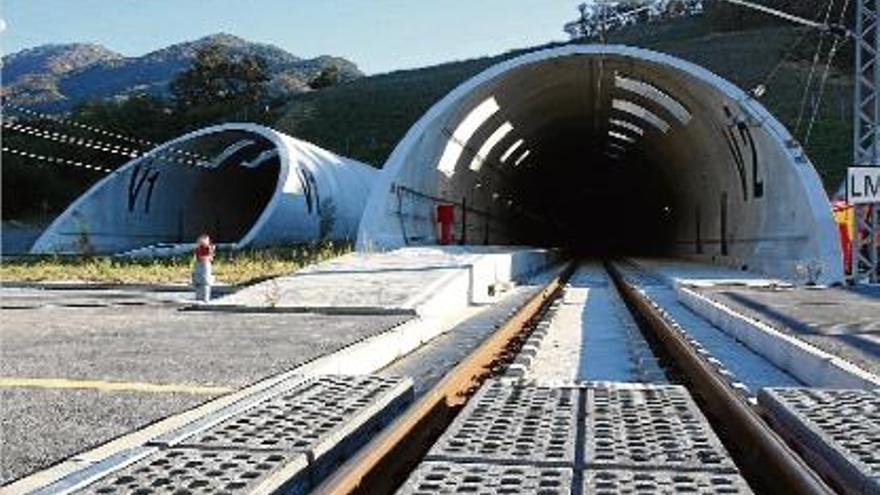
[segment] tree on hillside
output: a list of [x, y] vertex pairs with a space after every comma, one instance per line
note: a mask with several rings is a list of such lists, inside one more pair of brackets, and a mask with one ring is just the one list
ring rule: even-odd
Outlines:
[[267, 64], [261, 56], [249, 55], [234, 58], [229, 55], [223, 45], [211, 44], [199, 50], [191, 68], [180, 73], [170, 86], [171, 93], [177, 104], [183, 108], [190, 108], [223, 103], [236, 102], [251, 105], [258, 103], [266, 94], [267, 90], [266, 84], [269, 79]]
[[340, 81], [341, 78], [339, 68], [335, 66], [332, 66], [322, 69], [318, 75], [308, 83], [310, 88], [316, 90], [325, 88], [337, 85]]
[[125, 99], [111, 100], [95, 100], [76, 106], [71, 115], [72, 120], [97, 127], [111, 129], [115, 132], [157, 142], [162, 142], [178, 135], [183, 130], [179, 126], [179, 117], [175, 114], [173, 106], [170, 102], [153, 95], [141, 94], [131, 96]]

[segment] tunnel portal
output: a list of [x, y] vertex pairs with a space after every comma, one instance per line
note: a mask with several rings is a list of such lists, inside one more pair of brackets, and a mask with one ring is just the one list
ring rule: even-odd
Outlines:
[[806, 264], [822, 272], [822, 279], [836, 281], [842, 277], [839, 246], [829, 204], [818, 177], [799, 145], [772, 115], [745, 92], [703, 68], [671, 56], [631, 47], [600, 45], [571, 45], [530, 53], [496, 65], [460, 85], [428, 111], [409, 131], [389, 158], [368, 204], [359, 232], [359, 244], [392, 247], [438, 243], [436, 205], [449, 204], [455, 208], [455, 241], [467, 244], [516, 244], [565, 247], [586, 254], [659, 254], [701, 259], [793, 278]]
[[231, 249], [325, 239], [349, 240], [354, 238], [368, 196], [378, 174], [374, 168], [262, 126], [244, 123], [227, 123], [200, 129], [164, 144], [128, 162], [91, 187], [51, 224], [35, 243], [32, 252], [38, 254], [73, 253], [110, 253], [136, 255], [155, 255], [164, 252], [171, 255], [187, 252], [189, 244], [201, 233], [207, 233], [218, 243]]

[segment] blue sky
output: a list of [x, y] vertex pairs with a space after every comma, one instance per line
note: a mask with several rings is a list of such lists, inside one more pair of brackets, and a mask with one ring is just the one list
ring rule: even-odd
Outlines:
[[226, 32], [254, 41], [274, 44], [299, 56], [308, 57], [324, 54], [343, 56], [356, 62], [366, 73], [377, 73], [481, 56], [566, 38], [561, 25], [576, 17], [579, 0], [363, 0], [3, 0], [0, 13], [7, 27], [0, 37], [3, 54], [46, 43], [88, 42], [100, 44], [128, 56], [140, 55], [165, 46], [219, 32]]

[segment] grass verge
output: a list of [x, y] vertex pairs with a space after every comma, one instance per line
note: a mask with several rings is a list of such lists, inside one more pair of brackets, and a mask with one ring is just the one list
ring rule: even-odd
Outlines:
[[[43, 257], [9, 260], [4, 260], [0, 266], [0, 282], [77, 281], [104, 283], [130, 283], [173, 284], [190, 282], [193, 261], [190, 256], [154, 259], [132, 259], [108, 257], [72, 257], [49, 256]], [[218, 283], [238, 285], [292, 272], [307, 265], [323, 261], [350, 252], [352, 248], [351, 243], [325, 243], [307, 244], [238, 251], [218, 252], [214, 264], [214, 274]]]

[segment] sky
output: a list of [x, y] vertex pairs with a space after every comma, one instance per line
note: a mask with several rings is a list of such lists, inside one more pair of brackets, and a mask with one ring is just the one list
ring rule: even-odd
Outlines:
[[566, 39], [562, 24], [576, 18], [579, 0], [182, 0], [0, 0], [0, 14], [6, 26], [0, 36], [0, 49], [6, 54], [42, 44], [78, 42], [96, 43], [127, 56], [138, 56], [169, 45], [220, 32], [228, 33], [253, 41], [273, 44], [304, 58], [327, 54], [349, 58], [368, 74], [379, 73], [501, 53], [510, 50]]

